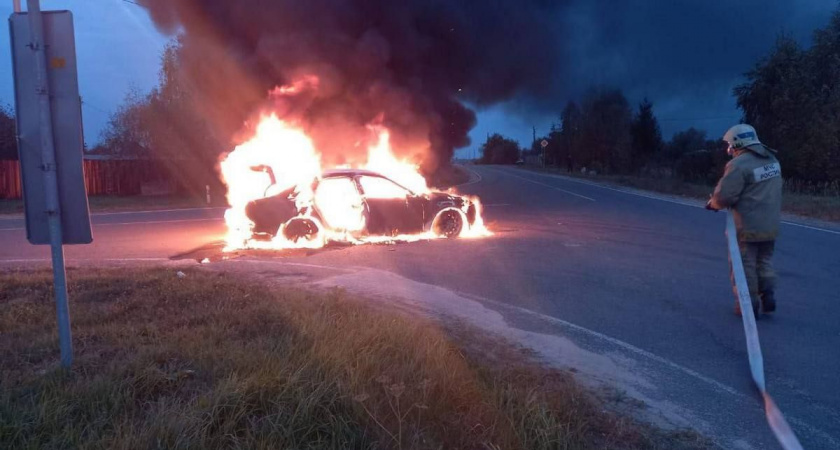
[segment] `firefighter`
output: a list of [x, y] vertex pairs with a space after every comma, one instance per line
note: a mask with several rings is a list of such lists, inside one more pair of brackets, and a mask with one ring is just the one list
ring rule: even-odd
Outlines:
[[[772, 265], [775, 242], [779, 232], [783, 182], [780, 165], [775, 155], [776, 151], [762, 144], [759, 140], [755, 129], [751, 125], [739, 124], [729, 129], [722, 138], [728, 145], [727, 153], [733, 158], [727, 163], [724, 173], [705, 207], [714, 211], [729, 208], [733, 216], [737, 232], [737, 239], [752, 302], [753, 311], [757, 316], [758, 312], [771, 313], [776, 309], [775, 289], [776, 285], [776, 275]], [[741, 314], [733, 273], [732, 281], [736, 296], [735, 314]]]

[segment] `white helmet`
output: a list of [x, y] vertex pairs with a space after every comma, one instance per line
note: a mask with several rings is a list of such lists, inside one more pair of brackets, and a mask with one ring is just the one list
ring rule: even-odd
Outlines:
[[735, 149], [739, 149], [748, 146], [761, 143], [758, 138], [756, 131], [752, 126], [745, 124], [740, 124], [732, 127], [726, 132], [722, 139], [729, 144], [728, 153], [732, 154]]

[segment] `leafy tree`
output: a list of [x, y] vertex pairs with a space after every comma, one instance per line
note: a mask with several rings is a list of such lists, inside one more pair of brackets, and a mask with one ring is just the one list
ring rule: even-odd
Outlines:
[[692, 127], [689, 129], [676, 133], [668, 144], [666, 150], [667, 156], [671, 161], [675, 161], [685, 154], [702, 150], [706, 150], [707, 145], [706, 132]]
[[579, 144], [573, 147], [573, 158], [588, 167], [607, 172], [620, 173], [626, 172], [630, 169], [631, 153], [631, 137], [630, 130], [632, 119], [632, 113], [628, 101], [619, 89], [592, 89], [584, 98], [581, 109], [581, 122]]
[[147, 99], [148, 107], [144, 109], [143, 126], [149, 131], [150, 143], [157, 156], [172, 159], [186, 159], [197, 160], [208, 163], [211, 167], [215, 164], [219, 154], [225, 150], [204, 118], [204, 115], [196, 103], [193, 95], [181, 72], [178, 53], [180, 46], [171, 44], [164, 50], [159, 78], [159, 86], [150, 93]]
[[145, 127], [144, 118], [149, 107], [148, 98], [135, 89], [131, 89], [115, 113], [111, 115], [110, 119], [102, 133], [103, 144], [109, 154], [136, 157], [151, 157], [149, 130]]
[[481, 147], [482, 154], [481, 163], [486, 164], [515, 164], [520, 156], [520, 149], [518, 143], [497, 133], [495, 133], [487, 138], [486, 142]]
[[579, 149], [580, 141], [581, 123], [582, 119], [580, 110], [575, 102], [569, 101], [561, 113], [561, 126], [558, 138], [559, 141], [557, 146], [562, 165], [564, 163], [569, 171], [575, 170], [576, 162], [581, 162], [581, 152]]
[[634, 116], [630, 131], [632, 140], [631, 146], [632, 154], [631, 164], [634, 171], [638, 171], [656, 155], [660, 153], [664, 146], [660, 128], [657, 120], [653, 112], [653, 105], [646, 97], [639, 105], [638, 113]]
[[816, 31], [811, 49], [802, 49], [790, 36], [781, 36], [768, 56], [757, 63], [755, 67], [746, 74], [747, 82], [735, 88], [738, 106], [742, 109], [745, 121], [756, 127], [763, 142], [778, 150], [786, 177], [815, 182], [822, 182], [840, 180], [840, 7], [833, 15], [827, 27]]
[[827, 27], [816, 31], [814, 35], [813, 44], [807, 55], [809, 68], [813, 75], [815, 98], [811, 125], [807, 130], [801, 151], [805, 157], [801, 170], [805, 178], [814, 181], [833, 181], [840, 180], [840, 8], [837, 9]]
[[9, 107], [0, 105], [0, 159], [16, 159], [18, 158], [14, 115]]
[[808, 120], [812, 115], [815, 99], [809, 88], [812, 82], [806, 54], [795, 40], [788, 36], [781, 36], [777, 41], [775, 46], [769, 57], [759, 62], [754, 69], [746, 74], [748, 82], [735, 88], [738, 106], [743, 110], [745, 122], [751, 124], [758, 130], [760, 138], [771, 147], [785, 149], [781, 156], [786, 175], [800, 174], [806, 155], [796, 152], [804, 140], [804, 134], [811, 125]]
[[167, 47], [162, 55], [158, 86], [145, 96], [133, 89], [118, 110], [111, 118], [103, 134], [104, 145], [108, 153], [138, 157], [159, 159], [185, 189], [197, 192], [203, 192], [205, 184], [216, 184], [218, 180], [216, 172], [218, 157], [226, 148], [206, 119], [182, 73], [178, 42]]

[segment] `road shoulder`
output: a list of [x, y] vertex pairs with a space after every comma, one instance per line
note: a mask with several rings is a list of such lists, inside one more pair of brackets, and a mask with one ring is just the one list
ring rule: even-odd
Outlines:
[[[582, 178], [554, 173], [548, 173], [538, 170], [521, 167], [505, 166], [505, 169], [535, 175], [542, 177], [560, 179], [567, 182], [587, 185], [616, 192], [668, 202], [696, 208], [703, 208], [705, 204], [704, 200], [693, 197], [670, 194], [630, 187], [615, 183], [608, 180], [598, 179], [596, 175], [591, 178]], [[788, 225], [809, 228], [833, 234], [840, 234], [840, 222], [834, 222], [788, 213], [783, 213], [783, 219]]]

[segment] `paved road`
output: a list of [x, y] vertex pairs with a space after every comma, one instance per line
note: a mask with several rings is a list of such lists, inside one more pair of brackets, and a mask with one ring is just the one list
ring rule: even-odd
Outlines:
[[[728, 447], [762, 448], [775, 445], [762, 416], [762, 409], [750, 381], [740, 320], [731, 313], [734, 302], [729, 286], [723, 213], [715, 214], [696, 207], [632, 194], [514, 168], [475, 167], [482, 180], [460, 189], [481, 196], [487, 206], [486, 216], [495, 236], [490, 239], [424, 242], [396, 246], [363, 246], [318, 252], [290, 259], [324, 266], [359, 266], [386, 270], [415, 281], [440, 286], [453, 291], [558, 318], [604, 341], [585, 344], [589, 348], [602, 347], [605, 353], [617, 343], [647, 356], [637, 365], [658, 364], [682, 374], [659, 386], [668, 402], [687, 408]], [[769, 389], [807, 448], [840, 448], [840, 293], [840, 232], [784, 224], [776, 258], [781, 279], [777, 316], [759, 322]], [[95, 245], [68, 249], [68, 259], [166, 258], [218, 239], [223, 234], [220, 209], [95, 216]], [[26, 245], [20, 220], [0, 219], [0, 263], [47, 258], [47, 250]]]
[[[167, 259], [172, 256], [223, 238], [225, 231], [223, 220], [224, 208], [208, 208], [204, 209], [172, 210], [141, 212], [102, 213], [92, 215], [94, 243], [87, 245], [75, 245], [65, 246], [67, 261], [90, 260], [98, 261], [113, 259], [130, 260], [155, 259]], [[49, 246], [35, 246], [27, 244], [24, 219], [20, 217], [0, 217], [0, 263], [5, 261], [6, 265], [17, 262], [24, 263], [49, 259]]]

